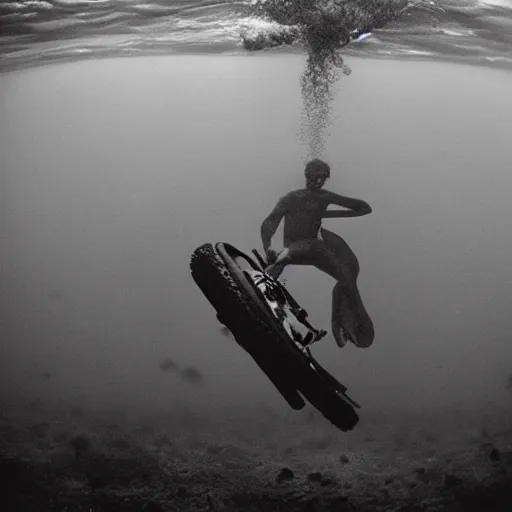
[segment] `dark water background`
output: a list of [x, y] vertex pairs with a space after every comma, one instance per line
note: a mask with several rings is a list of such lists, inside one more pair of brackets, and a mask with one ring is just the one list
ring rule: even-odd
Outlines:
[[[237, 56], [187, 56], [79, 62], [7, 74], [2, 79], [1, 130], [4, 324], [4, 377], [9, 390], [33, 389], [46, 395], [92, 396], [94, 401], [127, 400], [165, 408], [174, 400], [204, 405], [280, 398], [247, 355], [221, 333], [213, 311], [191, 279], [187, 263], [193, 250], [206, 241], [226, 240], [248, 251], [260, 245], [259, 225], [281, 195], [302, 185], [303, 150], [297, 137], [302, 101], [298, 81], [305, 60], [297, 55]], [[366, 407], [414, 409], [459, 403], [477, 408], [487, 401], [509, 401], [505, 385], [512, 359], [508, 321], [512, 290], [508, 256], [512, 250], [509, 194], [512, 157], [509, 146], [510, 72], [458, 65], [348, 58], [353, 74], [343, 77], [332, 107], [335, 117], [326, 144], [326, 157], [334, 169], [328, 188], [371, 203], [374, 213], [359, 219], [330, 219], [324, 225], [345, 237], [361, 261], [360, 289], [377, 328], [376, 342], [370, 349], [336, 348], [330, 336], [315, 349], [320, 360], [351, 386]], [[332, 280], [315, 269], [296, 267], [285, 271], [289, 287], [319, 326], [329, 326]], [[163, 356], [203, 370], [208, 386], [190, 386], [177, 375], [164, 374], [158, 369]], [[56, 375], [41, 386], [33, 361]]]

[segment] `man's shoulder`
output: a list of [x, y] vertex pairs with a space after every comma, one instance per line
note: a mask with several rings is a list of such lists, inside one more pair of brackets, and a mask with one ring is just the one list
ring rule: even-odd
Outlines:
[[309, 199], [316, 198], [320, 200], [328, 200], [335, 194], [330, 191], [325, 189], [315, 190], [313, 196], [311, 191], [305, 188], [292, 190], [280, 198], [283, 203], [295, 202], [293, 201], [300, 201], [304, 199]]
[[287, 193], [280, 198], [280, 201], [284, 202], [288, 202], [293, 201], [301, 197], [301, 193], [302, 191], [303, 190], [299, 189], [298, 190], [294, 190]]

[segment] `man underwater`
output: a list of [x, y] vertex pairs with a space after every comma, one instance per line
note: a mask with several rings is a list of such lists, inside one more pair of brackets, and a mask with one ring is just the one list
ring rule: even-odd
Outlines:
[[[261, 234], [263, 246], [269, 265], [265, 271], [276, 280], [287, 265], [313, 265], [337, 280], [333, 290], [331, 328], [338, 347], [343, 347], [349, 341], [361, 348], [367, 348], [373, 343], [374, 335], [373, 323], [365, 309], [357, 285], [357, 279], [359, 272], [359, 262], [347, 243], [339, 236], [321, 227], [322, 218], [361, 217], [372, 212], [371, 208], [365, 201], [342, 196], [322, 188], [330, 175], [330, 166], [321, 160], [315, 159], [307, 163], [305, 167], [306, 188], [290, 192], [281, 198], [273, 210], [261, 225]], [[284, 216], [284, 249], [278, 254], [271, 246], [271, 240]], [[347, 208], [343, 210], [326, 210], [332, 204]]]

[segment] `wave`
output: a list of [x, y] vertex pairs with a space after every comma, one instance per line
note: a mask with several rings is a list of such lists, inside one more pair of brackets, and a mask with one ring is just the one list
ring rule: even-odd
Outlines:
[[[254, 51], [274, 51], [278, 47], [291, 52], [302, 46], [300, 31], [291, 19], [272, 20], [256, 12], [256, 1], [207, 1], [75, 0], [42, 0], [8, 1], [0, 1], [0, 69], [9, 69], [34, 63], [102, 55], [126, 55], [143, 52], [152, 54], [194, 52], [216, 53]], [[407, 2], [403, 1], [405, 9], [394, 21], [370, 27], [351, 25], [351, 34], [344, 53], [352, 55], [391, 56], [410, 56], [461, 60], [498, 66], [509, 66], [512, 49], [512, 0], [416, 0]], [[397, 3], [390, 0], [375, 2], [382, 9]], [[355, 7], [371, 0], [351, 0]], [[283, 0], [284, 5], [292, 0]]]

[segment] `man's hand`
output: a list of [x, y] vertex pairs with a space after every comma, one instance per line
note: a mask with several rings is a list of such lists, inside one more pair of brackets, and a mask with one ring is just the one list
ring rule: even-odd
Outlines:
[[268, 247], [266, 251], [267, 265], [269, 265], [273, 264], [277, 260], [278, 252], [274, 249], [272, 247]]

